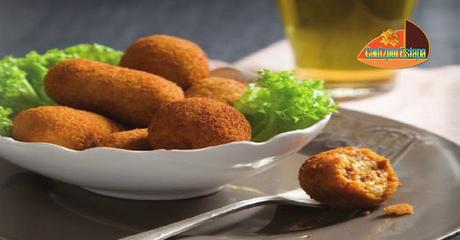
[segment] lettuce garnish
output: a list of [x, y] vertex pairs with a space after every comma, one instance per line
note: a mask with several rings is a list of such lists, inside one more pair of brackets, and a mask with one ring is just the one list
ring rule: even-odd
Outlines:
[[43, 81], [46, 74], [51, 67], [60, 61], [73, 58], [85, 58], [111, 64], [118, 64], [123, 52], [98, 44], [82, 44], [62, 49], [53, 49], [48, 51], [41, 55], [35, 51], [30, 52], [21, 58], [16, 58], [11, 56], [7, 56], [0, 60], [0, 135], [7, 135], [11, 126], [11, 117], [23, 110], [34, 107], [44, 105], [53, 105], [55, 104], [46, 94]]
[[260, 77], [255, 84], [250, 84], [245, 92], [235, 105], [238, 110], [243, 113], [250, 123], [253, 131], [253, 141], [260, 142], [265, 141], [280, 133], [298, 129], [306, 128], [319, 121], [329, 114], [337, 111], [337, 104], [335, 104], [325, 89], [323, 81], [317, 80], [298, 80], [295, 76], [294, 71], [287, 71], [275, 72], [263, 69], [258, 72]]
[[12, 113], [11, 109], [8, 108], [4, 108], [0, 106], [0, 136], [6, 136], [10, 135], [10, 131], [12, 127], [12, 121], [10, 117]]

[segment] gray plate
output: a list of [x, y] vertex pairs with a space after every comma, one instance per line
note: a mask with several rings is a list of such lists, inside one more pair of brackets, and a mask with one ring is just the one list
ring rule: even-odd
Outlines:
[[175, 201], [128, 201], [99, 196], [67, 184], [56, 182], [36, 174], [24, 170], [4, 160], [0, 160], [0, 239], [23, 240], [48, 240], [115, 239], [137, 232], [161, 226], [237, 201], [264, 194], [276, 193], [297, 188], [297, 170], [307, 156], [329, 148], [349, 144], [366, 146], [371, 140], [383, 149], [390, 143], [403, 147], [415, 133], [418, 140], [405, 157], [394, 165], [403, 184], [394, 197], [384, 204], [407, 202], [415, 205], [415, 215], [393, 218], [383, 217], [381, 208], [377, 208], [368, 215], [363, 216], [353, 211], [342, 211], [331, 209], [313, 209], [289, 206], [268, 206], [248, 210], [213, 221], [203, 227], [186, 233], [178, 238], [195, 239], [303, 239], [309, 237], [316, 239], [435, 239], [454, 234], [460, 227], [459, 205], [460, 201], [460, 146], [423, 130], [390, 120], [357, 112], [342, 109], [340, 114], [335, 116], [323, 134], [299, 153], [284, 161], [278, 166], [264, 173], [228, 186], [221, 192], [205, 197]]

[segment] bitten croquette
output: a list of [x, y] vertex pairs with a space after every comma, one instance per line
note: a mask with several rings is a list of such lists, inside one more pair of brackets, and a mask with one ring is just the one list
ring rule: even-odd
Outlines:
[[346, 208], [360, 208], [364, 209], [376, 206], [391, 197], [399, 186], [399, 181], [395, 171], [393, 169], [389, 160], [379, 155], [368, 149], [363, 149], [355, 147], [344, 147], [331, 150], [317, 154], [306, 160], [299, 171], [299, 181], [302, 188], [314, 199], [322, 203], [337, 207]]
[[99, 147], [109, 147], [122, 149], [133, 150], [151, 150], [152, 148], [149, 143], [147, 136], [148, 136], [148, 131], [145, 127], [144, 129], [132, 129], [134, 130], [116, 132], [108, 135], [100, 140], [97, 145]]
[[114, 132], [123, 130], [122, 126], [113, 121], [95, 113], [79, 110], [61, 106], [44, 106], [29, 109], [22, 111], [14, 118], [13, 123], [12, 137], [18, 141], [31, 142], [43, 142], [55, 144], [76, 150], [82, 150], [96, 146], [97, 142], [104, 137]]
[[183, 99], [184, 95], [182, 89], [175, 84], [159, 76], [140, 71], [120, 67], [89, 60], [81, 59], [74, 59], [60, 62], [50, 69], [45, 78], [45, 88], [48, 95], [59, 104], [94, 112], [110, 117], [132, 127], [147, 127], [149, 124], [154, 112], [162, 105], [170, 102]]
[[194, 149], [223, 144], [236, 141], [243, 141], [251, 139], [251, 128], [248, 122], [242, 114], [232, 107], [226, 104], [207, 98], [187, 98], [183, 100], [170, 103], [160, 108], [153, 116], [149, 129], [149, 139], [150, 143], [153, 147], [167, 149]]
[[185, 93], [185, 97], [204, 97], [209, 98], [223, 102], [232, 105], [237, 101], [246, 89], [246, 85], [238, 81], [232, 79], [216, 77], [210, 77], [208, 78], [202, 79], [188, 89]]
[[144, 71], [158, 75], [176, 83], [185, 90], [192, 86], [198, 81], [209, 76], [209, 72], [208, 59], [206, 53], [196, 44], [188, 40], [176, 37], [165, 35], [151, 35], [139, 39], [125, 51], [120, 62], [120, 66]]

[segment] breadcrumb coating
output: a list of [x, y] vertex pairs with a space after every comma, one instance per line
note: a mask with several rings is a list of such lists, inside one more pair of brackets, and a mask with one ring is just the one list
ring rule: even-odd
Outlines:
[[45, 78], [45, 88], [48, 95], [59, 104], [90, 111], [105, 115], [133, 127], [147, 127], [153, 114], [161, 105], [174, 101], [183, 99], [184, 95], [182, 89], [175, 84], [159, 76], [140, 71], [120, 67], [84, 59], [74, 59], [63, 61], [55, 65], [48, 73]]
[[206, 53], [196, 44], [188, 40], [176, 37], [165, 35], [151, 35], [139, 39], [127, 49], [120, 62], [121, 66], [148, 72], [161, 76], [176, 83], [185, 90], [193, 85], [200, 80], [209, 76], [209, 72], [208, 59]]
[[12, 134], [13, 138], [19, 141], [30, 142], [43, 142], [55, 144], [76, 150], [82, 150], [93, 147], [104, 137], [114, 132], [123, 130], [123, 127], [115, 122], [103, 116], [93, 113], [61, 106], [43, 106], [25, 110], [21, 112], [14, 118]]
[[147, 138], [148, 134], [148, 130], [145, 128], [141, 129], [135, 129], [127, 131], [116, 132], [108, 135], [100, 140], [97, 145], [99, 147], [109, 147], [122, 149], [133, 150], [151, 150], [152, 148], [149, 143]]
[[232, 79], [216, 77], [210, 77], [208, 78], [202, 79], [188, 89], [185, 93], [185, 97], [204, 97], [209, 98], [223, 102], [232, 105], [237, 101], [246, 89], [246, 85], [238, 81]]
[[181, 101], [177, 101], [166, 105], [156, 112], [152, 119], [149, 129], [149, 140], [152, 146], [157, 148], [172, 149], [194, 149], [223, 144], [236, 141], [251, 140], [251, 128], [248, 122], [242, 114], [232, 107], [226, 104], [211, 99], [203, 98], [187, 98]]

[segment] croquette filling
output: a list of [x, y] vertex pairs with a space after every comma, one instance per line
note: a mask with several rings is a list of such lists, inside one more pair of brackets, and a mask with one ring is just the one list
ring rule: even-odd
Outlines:
[[340, 170], [343, 177], [349, 181], [353, 182], [357, 184], [370, 195], [377, 198], [382, 196], [387, 188], [388, 184], [388, 179], [387, 181], [388, 174], [383, 166], [376, 161], [372, 160], [367, 155], [357, 153], [352, 155], [345, 155], [345, 154], [340, 157], [344, 166]]

